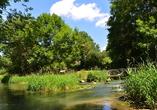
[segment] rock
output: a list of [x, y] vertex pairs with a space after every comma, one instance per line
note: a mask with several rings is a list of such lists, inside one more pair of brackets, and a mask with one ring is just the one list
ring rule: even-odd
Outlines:
[[106, 79], [107, 82], [111, 81], [110, 77]]
[[96, 84], [96, 82], [92, 81], [93, 84]]
[[81, 80], [80, 83], [85, 83], [85, 81], [83, 80]]

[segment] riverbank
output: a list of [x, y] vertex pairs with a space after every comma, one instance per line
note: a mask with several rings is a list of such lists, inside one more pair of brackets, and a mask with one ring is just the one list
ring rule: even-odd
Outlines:
[[80, 87], [80, 85], [78, 85], [80, 81], [89, 82], [94, 82], [92, 83], [101, 82], [105, 82], [107, 78], [107, 73], [104, 69], [103, 71], [82, 71], [78, 73], [74, 73], [58, 74], [52, 74], [36, 75], [20, 76], [4, 75], [4, 77], [0, 80], [5, 83], [23, 84], [27, 84], [27, 90], [30, 91], [53, 92], [58, 92], [76, 89], [81, 89], [85, 87]]

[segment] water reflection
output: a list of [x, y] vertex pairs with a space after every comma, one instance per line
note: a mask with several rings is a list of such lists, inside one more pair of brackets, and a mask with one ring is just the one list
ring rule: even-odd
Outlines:
[[106, 106], [101, 106], [90, 104], [83, 104], [79, 105], [76, 105], [68, 109], [65, 110], [117, 110], [115, 109], [111, 109], [110, 107]]
[[109, 107], [111, 106], [108, 103], [108, 105], [106, 104], [110, 101], [106, 100], [107, 95], [115, 94], [116, 93], [117, 95], [117, 88], [111, 89], [109, 89], [120, 84], [117, 80], [116, 82], [112, 82], [109, 84], [98, 83], [96, 88], [82, 90], [70, 92], [56, 93], [33, 93], [25, 91], [25, 87], [23, 85], [13, 84], [12, 85], [0, 84], [0, 110], [117, 110]]

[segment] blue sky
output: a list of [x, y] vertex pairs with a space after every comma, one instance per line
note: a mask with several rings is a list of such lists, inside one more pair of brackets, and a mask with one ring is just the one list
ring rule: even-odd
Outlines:
[[[99, 44], [100, 48], [103, 49], [106, 47], [107, 43], [107, 35], [108, 33], [106, 23], [105, 23], [108, 19], [110, 15], [110, 5], [108, 0], [30, 0], [30, 2], [26, 3], [25, 3], [28, 7], [32, 7], [33, 9], [31, 12], [34, 17], [36, 17], [43, 13], [55, 13], [58, 15], [62, 17], [62, 18], [65, 22], [67, 24], [72, 28], [77, 27], [79, 28], [79, 31], [86, 31], [89, 35], [93, 39], [95, 43]], [[23, 7], [21, 2], [17, 3], [13, 3], [12, 1], [11, 6], [11, 8], [16, 8], [20, 10], [23, 10]]]

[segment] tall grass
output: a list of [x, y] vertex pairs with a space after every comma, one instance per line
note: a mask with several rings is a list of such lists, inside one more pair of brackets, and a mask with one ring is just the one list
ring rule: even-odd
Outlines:
[[79, 81], [80, 81], [84, 80], [86, 83], [87, 79], [87, 78], [89, 71], [83, 70], [77, 72], [79, 75]]
[[78, 76], [77, 74], [73, 74], [57, 75], [52, 74], [50, 75], [45, 75], [39, 76], [35, 75], [31, 76], [30, 80], [28, 84], [27, 89], [30, 91], [60, 91], [69, 89], [74, 88], [78, 86]]
[[30, 76], [14, 76], [10, 77], [10, 78], [8, 82], [9, 83], [28, 83], [28, 82], [30, 78]]
[[100, 71], [96, 70], [94, 71], [90, 71], [87, 76], [87, 81], [90, 82], [94, 81], [95, 82], [101, 82], [106, 81], [107, 77], [107, 73], [106, 70]]
[[4, 75], [0, 75], [0, 82], [2, 82], [2, 80], [4, 77]]
[[6, 76], [2, 78], [5, 82], [6, 83], [27, 83], [27, 90], [32, 91], [61, 91], [69, 89], [71, 89], [75, 88], [79, 86], [78, 84], [81, 79], [85, 81], [92, 82], [92, 81], [99, 82], [106, 81], [107, 76], [107, 72], [105, 71], [82, 71], [78, 73], [67, 73], [63, 75], [57, 74], [51, 74], [39, 75], [21, 76], [11, 76], [6, 75]]
[[146, 64], [141, 64], [137, 70], [128, 70], [128, 74], [129, 74], [128, 78], [126, 78], [124, 86], [124, 89], [129, 100], [132, 101], [132, 102], [136, 108], [147, 108], [154, 109], [156, 105], [157, 99], [157, 71], [156, 66], [152, 63], [148, 63]]

